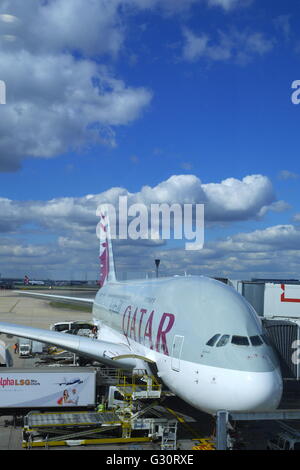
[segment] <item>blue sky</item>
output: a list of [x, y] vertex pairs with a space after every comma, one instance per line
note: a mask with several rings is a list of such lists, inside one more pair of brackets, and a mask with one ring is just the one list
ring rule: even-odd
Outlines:
[[[300, 7], [295, 1], [241, 0], [116, 0], [95, 2], [87, 0], [36, 2], [29, 0], [26, 9], [20, 0], [5, 0], [0, 10], [0, 77], [7, 85], [7, 104], [0, 107], [0, 209], [3, 217], [0, 226], [0, 272], [7, 275], [19, 275], [25, 270], [35, 277], [66, 277], [80, 265], [77, 276], [94, 276], [97, 270], [96, 240], [92, 242], [93, 220], [84, 196], [93, 194], [95, 203], [103, 200], [105, 191], [120, 187], [132, 195], [145, 197], [142, 188], [149, 185], [154, 200], [163, 184], [167, 203], [175, 181], [169, 179], [175, 175], [184, 175], [182, 193], [186, 201], [192, 200], [196, 189], [203, 190], [207, 199], [208, 221], [205, 233], [206, 243], [204, 252], [187, 258], [179, 246], [171, 253], [167, 246], [116, 246], [121, 271], [132, 271], [128, 255], [138, 249], [140, 257], [139, 271], [145, 272], [156, 254], [166, 260], [164, 267], [166, 273], [188, 270], [211, 275], [227, 275], [235, 278], [257, 276], [298, 276], [299, 175], [298, 143], [300, 107], [291, 103], [292, 81], [299, 79], [300, 39], [297, 29]], [[63, 214], [65, 204], [74, 207]], [[229, 208], [225, 198], [233, 201]], [[199, 179], [197, 185], [191, 177]]]

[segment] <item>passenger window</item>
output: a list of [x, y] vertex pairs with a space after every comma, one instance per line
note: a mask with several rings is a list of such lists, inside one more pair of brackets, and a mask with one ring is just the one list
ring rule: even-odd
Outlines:
[[219, 340], [216, 346], [217, 347], [221, 347], [225, 346], [228, 342], [230, 337], [229, 335], [223, 335]]
[[252, 346], [259, 346], [263, 344], [263, 343], [262, 339], [258, 336], [251, 336], [250, 339]]
[[217, 334], [213, 336], [206, 344], [207, 345], [213, 347], [218, 339], [221, 335], [219, 334]]
[[243, 346], [249, 346], [249, 341], [247, 337], [239, 336], [232, 336], [232, 338], [231, 343], [236, 345]]

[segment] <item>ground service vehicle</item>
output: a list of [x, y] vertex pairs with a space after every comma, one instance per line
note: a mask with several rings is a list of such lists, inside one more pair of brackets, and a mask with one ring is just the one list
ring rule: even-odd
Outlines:
[[279, 433], [273, 438], [268, 441], [267, 448], [269, 450], [300, 450], [300, 433], [296, 431], [294, 432], [296, 433], [289, 432], [285, 432]]
[[92, 368], [69, 367], [54, 368], [24, 368], [20, 369], [14, 368], [0, 368], [0, 409], [7, 408], [48, 408], [57, 407], [61, 408], [68, 407], [78, 407], [95, 406], [96, 392], [96, 369]]

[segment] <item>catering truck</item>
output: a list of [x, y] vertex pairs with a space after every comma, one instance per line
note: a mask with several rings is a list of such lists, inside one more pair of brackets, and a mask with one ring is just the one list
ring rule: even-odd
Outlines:
[[31, 356], [31, 345], [32, 341], [29, 339], [22, 338], [19, 343], [19, 357], [27, 357]]
[[19, 369], [15, 368], [0, 368], [0, 409], [7, 408], [13, 409], [18, 408], [35, 409], [47, 408], [84, 407], [95, 406], [96, 394], [96, 376], [97, 370], [93, 368], [67, 367], [63, 367], [58, 369], [60, 370], [48, 368]]
[[19, 357], [28, 357], [33, 356], [36, 354], [41, 354], [43, 351], [43, 343], [24, 338], [21, 338], [19, 342]]

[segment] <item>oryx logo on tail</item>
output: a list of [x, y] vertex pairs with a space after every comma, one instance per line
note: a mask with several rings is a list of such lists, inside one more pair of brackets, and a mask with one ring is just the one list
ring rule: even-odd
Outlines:
[[116, 281], [111, 241], [109, 220], [108, 211], [104, 205], [99, 207], [99, 212], [97, 209], [97, 214], [100, 218], [97, 228], [96, 232], [100, 242], [99, 258], [100, 262], [100, 275], [99, 284], [101, 288], [107, 281]]
[[99, 255], [100, 263], [100, 278], [99, 283], [101, 288], [103, 286], [108, 277], [109, 271], [109, 253], [107, 235], [107, 231], [108, 227], [106, 217], [105, 215], [101, 213], [100, 218], [101, 216], [100, 225], [100, 251]]

